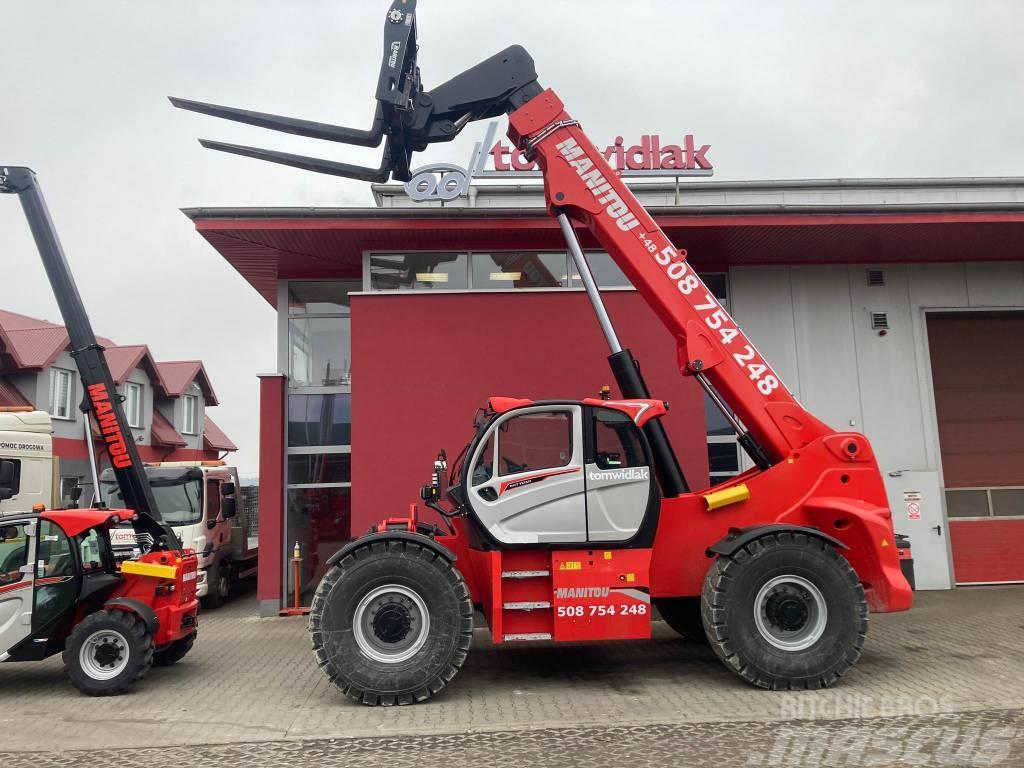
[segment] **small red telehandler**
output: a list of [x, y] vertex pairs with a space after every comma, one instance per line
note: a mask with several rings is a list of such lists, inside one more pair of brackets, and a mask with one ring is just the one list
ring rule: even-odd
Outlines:
[[[96, 492], [101, 488], [92, 443], [91, 419], [105, 444], [126, 509], [95, 508], [24, 512], [0, 517], [0, 662], [35, 661], [62, 652], [66, 674], [79, 690], [92, 696], [124, 693], [148, 672], [152, 664], [171, 665], [183, 658], [192, 647], [197, 632], [196, 555], [183, 549], [172, 529], [161, 519], [103, 352], [95, 336], [58, 239], [34, 173], [26, 167], [0, 167], [0, 193], [18, 194], [60, 309], [83, 386], [86, 441]], [[110, 540], [110, 529], [130, 522], [144, 554], [137, 559], [116, 563]], [[12, 461], [0, 461], [0, 499], [10, 498], [17, 483], [17, 467]]]
[[[482, 609], [495, 642], [599, 641], [650, 637], [652, 602], [671, 626], [685, 633], [700, 631], [728, 667], [754, 685], [774, 689], [821, 688], [836, 682], [860, 657], [871, 611], [907, 611], [913, 596], [900, 568], [885, 490], [871, 447], [863, 434], [835, 432], [804, 409], [688, 264], [686, 250], [674, 247], [552, 92], [539, 85], [531, 56], [514, 45], [429, 91], [422, 88], [417, 59], [415, 0], [394, 0], [388, 13], [375, 120], [366, 131], [172, 98], [181, 108], [289, 133], [365, 146], [386, 142], [382, 164], [377, 169], [204, 140], [207, 147], [329, 174], [370, 181], [409, 180], [411, 155], [432, 143], [450, 141], [470, 122], [509, 114], [509, 138], [542, 168], [548, 210], [558, 222], [611, 350], [609, 362], [622, 398], [536, 401], [494, 396], [478, 413], [473, 436], [446, 478], [443, 453], [420, 497], [449, 525], [447, 533], [414, 519], [388, 518], [336, 554], [313, 600], [310, 627], [316, 660], [333, 682], [352, 699], [370, 705], [406, 704], [429, 699], [456, 675], [470, 646], [474, 605]], [[669, 405], [650, 396], [635, 358], [620, 343], [573, 229], [575, 224], [587, 227], [678, 340], [678, 370], [695, 379], [732, 424], [753, 468], [705, 492], [690, 491], [659, 419]]]

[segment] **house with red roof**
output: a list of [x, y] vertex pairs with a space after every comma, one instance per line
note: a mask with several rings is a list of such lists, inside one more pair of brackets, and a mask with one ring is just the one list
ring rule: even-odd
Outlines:
[[[207, 414], [207, 408], [220, 404], [201, 360], [157, 362], [145, 344], [121, 345], [100, 336], [111, 374], [124, 401], [125, 414], [143, 461], [187, 461], [219, 459], [238, 448]], [[55, 499], [65, 499], [75, 485], [89, 485], [89, 473], [85, 422], [79, 408], [83, 393], [76, 367], [70, 353], [69, 337], [64, 326], [0, 309], [0, 408], [29, 406], [49, 412], [53, 425], [53, 447], [55, 459]], [[92, 438], [104, 465], [103, 444], [93, 429]], [[85, 488], [84, 497], [88, 498], [92, 488]]]

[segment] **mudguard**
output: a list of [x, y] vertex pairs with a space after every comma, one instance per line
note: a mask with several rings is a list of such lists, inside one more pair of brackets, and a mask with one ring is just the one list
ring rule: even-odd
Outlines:
[[103, 606], [106, 609], [115, 609], [133, 613], [139, 617], [145, 624], [148, 632], [154, 637], [158, 633], [160, 625], [159, 619], [152, 607], [141, 601], [133, 598], [115, 598], [105, 602]]
[[352, 551], [358, 547], [378, 541], [393, 540], [409, 541], [432, 550], [450, 562], [455, 562], [457, 558], [449, 549], [427, 536], [421, 534], [398, 530], [394, 530], [367, 534], [350, 542], [327, 560], [326, 565], [331, 568]]
[[821, 540], [841, 550], [850, 549], [846, 544], [816, 528], [804, 526], [784, 524], [768, 524], [739, 529], [731, 532], [706, 550], [707, 556], [729, 556], [750, 542], [765, 535], [786, 531], [802, 533]]

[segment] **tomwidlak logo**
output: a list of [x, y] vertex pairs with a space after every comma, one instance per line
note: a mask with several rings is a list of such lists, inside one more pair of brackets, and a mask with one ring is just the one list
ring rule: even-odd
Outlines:
[[[446, 162], [429, 164], [415, 169], [404, 188], [412, 201], [451, 201], [468, 194], [473, 179], [510, 179], [537, 178], [542, 175], [536, 162], [527, 158], [522, 151], [497, 140], [498, 121], [492, 121], [488, 126], [483, 141], [476, 143], [466, 167]], [[662, 137], [656, 134], [644, 134], [637, 145], [626, 146], [626, 141], [620, 136], [600, 153], [615, 174], [622, 178], [713, 176], [713, 164], [707, 156], [711, 145], [697, 145], [692, 134], [685, 135], [681, 144], [662, 144]]]
[[118, 468], [126, 468], [132, 466], [132, 460], [123, 434], [117, 419], [115, 411], [105, 384], [98, 383], [89, 386], [87, 389], [100, 432], [107, 445], [112, 464]]

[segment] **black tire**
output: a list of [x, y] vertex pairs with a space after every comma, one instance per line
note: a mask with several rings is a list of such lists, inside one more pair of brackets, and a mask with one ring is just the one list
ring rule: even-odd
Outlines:
[[[110, 696], [125, 693], [147, 674], [153, 662], [154, 650], [153, 639], [142, 620], [134, 614], [119, 610], [103, 610], [89, 615], [75, 627], [68, 639], [62, 656], [65, 672], [74, 686], [83, 693], [92, 696]], [[109, 672], [118, 671], [106, 679], [102, 677], [107, 663], [110, 667]], [[96, 638], [109, 638], [111, 642], [99, 643]]]
[[698, 644], [707, 644], [707, 638], [704, 627], [701, 611], [701, 597], [679, 597], [677, 598], [656, 598], [654, 603], [661, 617], [668, 626], [687, 641]]
[[155, 651], [153, 657], [154, 666], [167, 667], [174, 665], [186, 656], [191, 650], [195, 642], [197, 635], [197, 631], [193, 631], [191, 634]]
[[226, 559], [214, 563], [207, 571], [207, 595], [202, 598], [201, 603], [205, 609], [212, 610], [223, 606], [230, 595], [231, 585], [231, 565]]
[[706, 576], [702, 596], [702, 614], [710, 645], [727, 667], [755, 686], [775, 690], [798, 690], [826, 688], [846, 673], [861, 656], [868, 625], [868, 611], [862, 587], [853, 568], [837, 550], [820, 539], [799, 533], [782, 532], [757, 539], [728, 557], [719, 557]]
[[[309, 625], [315, 659], [331, 681], [351, 700], [370, 706], [404, 705], [424, 701], [441, 691], [463, 665], [472, 640], [473, 608], [465, 581], [452, 563], [428, 546], [405, 540], [382, 540], [355, 548], [327, 573], [319, 585], [312, 601]], [[393, 654], [393, 660], [377, 658], [367, 654]], [[426, 610], [427, 621], [422, 621], [420, 603]], [[412, 654], [407, 658], [399, 658], [401, 653]]]

